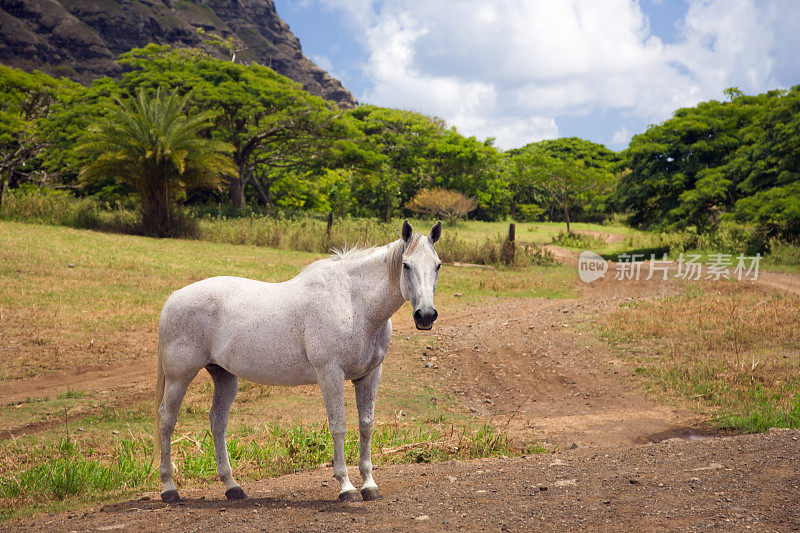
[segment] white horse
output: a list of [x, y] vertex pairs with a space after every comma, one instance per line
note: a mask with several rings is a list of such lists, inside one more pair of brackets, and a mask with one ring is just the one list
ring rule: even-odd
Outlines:
[[225, 483], [227, 499], [243, 499], [246, 495], [232, 475], [225, 439], [229, 410], [237, 394], [239, 377], [261, 384], [290, 386], [317, 383], [321, 389], [334, 446], [334, 474], [340, 485], [339, 500], [358, 500], [358, 493], [348, 476], [344, 452], [346, 428], [343, 394], [344, 380], [353, 380], [359, 417], [361, 492], [364, 501], [383, 498], [372, 476], [371, 445], [375, 399], [392, 331], [390, 318], [406, 300], [413, 305], [413, 318], [418, 329], [430, 329], [437, 316], [433, 300], [441, 263], [433, 245], [441, 237], [441, 221], [434, 225], [428, 237], [414, 232], [407, 220], [402, 226], [400, 239], [385, 246], [336, 254], [332, 257], [312, 263], [292, 279], [278, 284], [233, 277], [214, 277], [192, 284], [171, 294], [160, 315], [156, 403], [156, 457], [160, 457], [161, 498], [168, 503], [181, 500], [172, 478], [171, 439], [185, 391], [198, 372], [205, 367], [215, 382], [210, 420], [219, 477]]

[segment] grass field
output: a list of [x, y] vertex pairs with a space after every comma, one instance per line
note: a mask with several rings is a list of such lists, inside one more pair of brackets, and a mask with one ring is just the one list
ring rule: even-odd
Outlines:
[[663, 399], [677, 398], [698, 412], [712, 415], [719, 427], [751, 432], [764, 431], [772, 426], [799, 428], [800, 421], [800, 296], [731, 282], [706, 283], [686, 285], [681, 294], [660, 299], [632, 301], [621, 305], [600, 328], [604, 337], [636, 364], [636, 373], [643, 377], [650, 390]]
[[[503, 221], [494, 222], [472, 221], [465, 222], [458, 221], [450, 228], [460, 236], [472, 242], [481, 242], [485, 239], [498, 237], [505, 238], [508, 234], [509, 222]], [[516, 227], [516, 237], [518, 241], [537, 243], [549, 243], [560, 233], [566, 231], [566, 224], [562, 222], [517, 222]], [[619, 224], [607, 225], [588, 223], [571, 223], [571, 230], [578, 232], [590, 232], [608, 235], [617, 235], [626, 236], [641, 233], [636, 230]]]

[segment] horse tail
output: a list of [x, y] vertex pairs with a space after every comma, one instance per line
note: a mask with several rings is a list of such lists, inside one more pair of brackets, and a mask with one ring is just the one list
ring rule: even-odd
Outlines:
[[160, 421], [160, 407], [163, 399], [165, 387], [165, 380], [163, 366], [163, 357], [161, 343], [159, 338], [158, 347], [157, 374], [157, 378], [155, 396], [155, 430], [154, 455], [156, 464], [160, 464], [161, 446]]

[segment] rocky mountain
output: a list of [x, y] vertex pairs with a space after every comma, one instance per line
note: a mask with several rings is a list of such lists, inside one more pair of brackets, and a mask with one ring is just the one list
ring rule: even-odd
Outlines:
[[0, 63], [28, 70], [39, 69], [52, 75], [65, 76], [84, 83], [105, 75], [114, 77], [120, 74], [120, 68], [114, 61], [116, 56], [133, 48], [153, 43], [201, 47], [220, 57], [232, 58], [232, 51], [212, 42], [212, 34], [234, 43], [236, 61], [244, 63], [259, 62], [300, 83], [310, 92], [336, 102], [344, 108], [357, 105], [356, 99], [341, 83], [311, 61], [303, 54], [300, 43], [277, 13], [272, 0], [0, 0]]

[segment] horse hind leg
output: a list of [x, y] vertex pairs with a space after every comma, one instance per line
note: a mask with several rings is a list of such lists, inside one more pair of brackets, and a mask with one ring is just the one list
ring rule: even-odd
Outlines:
[[247, 498], [239, 483], [233, 477], [228, 454], [225, 437], [230, 408], [238, 392], [238, 377], [225, 370], [217, 365], [210, 365], [206, 367], [214, 383], [214, 392], [211, 410], [209, 416], [214, 445], [219, 478], [225, 483], [226, 489], [225, 495], [228, 500], [237, 500]]
[[188, 376], [178, 379], [167, 376], [164, 383], [164, 395], [159, 410], [159, 435], [161, 442], [161, 452], [159, 474], [163, 486], [161, 494], [162, 500], [168, 503], [174, 503], [181, 500], [174, 483], [171, 456], [171, 440], [177, 420], [178, 413], [187, 389], [195, 374]]

